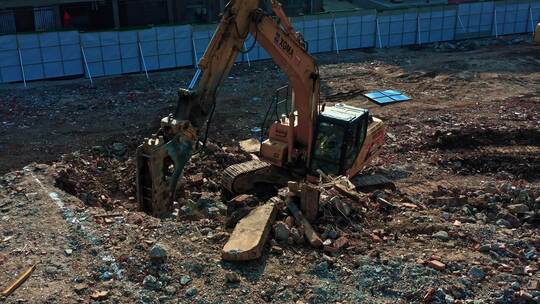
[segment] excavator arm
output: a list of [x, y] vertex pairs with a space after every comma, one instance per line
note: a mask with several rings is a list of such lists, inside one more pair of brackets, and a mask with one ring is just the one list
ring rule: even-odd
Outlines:
[[286, 133], [288, 160], [302, 159], [305, 163], [309, 161], [319, 98], [319, 77], [315, 60], [306, 52], [306, 45], [301, 35], [296, 33], [277, 1], [271, 0], [272, 9], [276, 17], [271, 16], [259, 8], [259, 0], [231, 0], [226, 6], [220, 22], [204, 54], [198, 64], [198, 69], [188, 89], [179, 89], [176, 112], [162, 119], [159, 131], [150, 138], [146, 138], [137, 151], [137, 199], [144, 210], [156, 216], [162, 216], [170, 214], [177, 186], [185, 165], [190, 158], [198, 141], [199, 132], [207, 121], [216, 104], [216, 94], [233, 65], [239, 52], [243, 51], [244, 43], [250, 33], [255, 39], [270, 55], [274, 61], [288, 77], [293, 90], [293, 108], [297, 110], [288, 116], [289, 129]]

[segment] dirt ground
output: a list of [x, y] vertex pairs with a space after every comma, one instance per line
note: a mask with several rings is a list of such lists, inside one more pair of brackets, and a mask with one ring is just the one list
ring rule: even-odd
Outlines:
[[[348, 243], [336, 253], [312, 248], [301, 239], [280, 240], [273, 231], [260, 260], [241, 264], [221, 261], [220, 252], [231, 230], [227, 225], [228, 198], [218, 188], [222, 170], [230, 165], [251, 159], [238, 148], [237, 141], [250, 137], [250, 129], [259, 126], [275, 89], [287, 83], [284, 75], [270, 61], [236, 65], [220, 91], [206, 152], [191, 159], [181, 185], [178, 216], [160, 220], [139, 212], [135, 200], [135, 177], [134, 150], [144, 137], [157, 130], [159, 119], [173, 110], [176, 89], [186, 85], [195, 71], [188, 69], [151, 73], [149, 81], [140, 74], [96, 80], [93, 89], [85, 79], [29, 83], [29, 90], [18, 83], [0, 87], [0, 199], [0, 288], [4, 287], [32, 264], [37, 266], [30, 278], [4, 301], [10, 303], [355, 303], [540, 303], [540, 46], [509, 37], [499, 40], [474, 41], [465, 43], [429, 45], [419, 49], [400, 48], [350, 51], [318, 55], [324, 101], [365, 107], [387, 124], [386, 148], [365, 174], [379, 173], [394, 181], [396, 189], [362, 193], [354, 200], [331, 189], [322, 189], [321, 206], [314, 228], [332, 245], [342, 236]], [[372, 89], [398, 89], [414, 98], [410, 101], [379, 108], [360, 95]], [[164, 250], [167, 259], [156, 262], [151, 255]], [[351, 210], [346, 215], [336, 208], [336, 200]], [[288, 213], [280, 207], [277, 220], [286, 221]], [[263, 203], [266, 198], [258, 197], [253, 204]]]

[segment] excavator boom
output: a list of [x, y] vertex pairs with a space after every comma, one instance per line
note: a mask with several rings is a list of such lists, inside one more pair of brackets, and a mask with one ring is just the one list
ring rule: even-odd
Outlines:
[[[299, 161], [309, 163], [315, 121], [318, 110], [319, 92], [319, 76], [315, 61], [306, 51], [304, 42], [300, 34], [296, 33], [277, 1], [271, 0], [272, 8], [277, 19], [271, 16], [259, 8], [259, 0], [231, 0], [226, 6], [220, 22], [204, 54], [198, 64], [198, 69], [188, 89], [178, 89], [176, 112], [162, 119], [159, 131], [150, 138], [146, 138], [137, 151], [137, 198], [143, 210], [156, 216], [163, 216], [170, 213], [175, 196], [176, 188], [185, 165], [190, 158], [198, 141], [199, 131], [205, 125], [215, 106], [217, 92], [232, 67], [239, 52], [243, 52], [244, 43], [250, 33], [261, 46], [268, 52], [275, 62], [287, 75], [292, 86], [294, 107], [297, 111], [288, 116], [288, 121], [283, 124], [285, 131], [275, 130], [274, 134], [283, 134], [288, 162]], [[268, 143], [266, 151], [271, 151], [274, 143]]]

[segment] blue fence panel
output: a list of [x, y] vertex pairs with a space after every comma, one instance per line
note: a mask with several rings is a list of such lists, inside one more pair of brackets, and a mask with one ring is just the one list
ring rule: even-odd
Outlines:
[[122, 73], [133, 73], [142, 71], [139, 51], [138, 40], [138, 31], [123, 31], [118, 33], [119, 43]]
[[443, 14], [443, 26], [442, 41], [446, 41], [453, 40], [455, 39], [456, 31], [457, 8], [455, 7], [451, 7], [449, 8], [445, 8]]
[[105, 72], [103, 64], [103, 59], [101, 46], [100, 37], [99, 33], [80, 33], [81, 43], [85, 54], [88, 67], [87, 73], [90, 73], [92, 77], [104, 76]]
[[157, 70], [160, 68], [159, 61], [158, 42], [157, 37], [156, 28], [152, 28], [139, 31], [139, 37], [141, 53], [141, 56], [144, 57], [144, 62], [148, 71]]
[[157, 27], [156, 30], [157, 43], [158, 57], [158, 61], [159, 69], [164, 69], [173, 68], [177, 66], [176, 59], [176, 54], [174, 36], [174, 27], [169, 26], [165, 27]]
[[328, 52], [334, 50], [334, 41], [333, 36], [334, 38], [333, 20], [331, 16], [325, 16], [317, 20], [317, 53], [324, 52]]
[[71, 76], [84, 74], [83, 64], [82, 59], [79, 32], [75, 31], [67, 31], [63, 32], [59, 32], [60, 48], [62, 58], [63, 72], [64, 76]]
[[108, 32], [99, 32], [100, 40], [101, 50], [103, 62], [103, 68], [104, 74], [109, 76], [114, 75], [122, 74], [122, 65], [119, 36], [119, 33], [115, 31]]
[[375, 13], [367, 15], [363, 16], [362, 15], [361, 40], [361, 47], [374, 47], [379, 44], [376, 44], [376, 21], [377, 17], [376, 13]]
[[181, 67], [190, 66], [194, 65], [193, 52], [193, 45], [191, 41], [192, 35], [192, 27], [188, 25], [184, 26], [178, 26], [174, 27], [174, 39], [175, 49], [176, 63], [177, 67]]
[[338, 33], [339, 44], [340, 48], [347, 49], [352, 49], [361, 48], [361, 40], [362, 34], [361, 30], [362, 24], [362, 16], [347, 16], [347, 33], [346, 42], [344, 46], [342, 46], [343, 43], [340, 34]]
[[48, 32], [39, 34], [39, 39], [40, 43], [44, 74], [44, 78], [60, 77], [64, 75], [63, 68], [59, 34], [58, 32]]
[[417, 43], [418, 29], [417, 27], [418, 23], [418, 11], [408, 10], [404, 12], [403, 27], [403, 32], [402, 45], [412, 45]]
[[203, 30], [195, 30], [192, 37], [193, 41], [192, 41], [194, 49], [196, 64], [198, 64], [198, 62], [204, 53], [206, 48], [209, 43], [214, 32], [214, 30], [209, 30], [205, 29]]
[[309, 47], [309, 52], [314, 53], [318, 53], [319, 51], [318, 35], [319, 35], [318, 23], [318, 19], [312, 19], [308, 20], [304, 20], [303, 33], [305, 41], [308, 43]]
[[540, 1], [536, 1], [538, 2], [531, 2], [529, 10], [529, 22], [530, 28], [529, 26], [528, 32], [535, 32], [536, 28], [536, 26], [540, 21]]
[[255, 41], [254, 37], [250, 34], [249, 33], [248, 37], [245, 42], [246, 48], [250, 48], [255, 42], [255, 44], [249, 52], [244, 56], [246, 59], [246, 61], [248, 56], [249, 56], [249, 60], [252, 61], [259, 60], [259, 54], [258, 45]]
[[41, 51], [39, 38], [39, 34], [19, 34], [18, 37], [19, 46], [22, 60], [24, 68], [24, 73], [27, 80], [31, 80], [44, 79], [45, 77], [43, 62]]
[[478, 2], [476, 3], [466, 3], [458, 5], [458, 17], [457, 15], [458, 22], [456, 25], [456, 39], [464, 38], [483, 37], [490, 36], [493, 29], [494, 12], [495, 6], [493, 2]]
[[497, 20], [496, 26], [493, 30], [492, 34], [497, 35], [503, 35], [527, 32], [527, 25], [530, 15], [530, 3], [526, 2], [502, 2], [500, 3], [496, 3], [496, 15], [493, 17]]
[[377, 40], [376, 42], [378, 47], [386, 47], [390, 46], [389, 36], [390, 34], [390, 19], [391, 21], [390, 15], [379, 15], [377, 18]]
[[17, 35], [2, 35], [0, 38], [0, 82], [11, 82], [20, 81], [23, 79], [20, 67], [19, 59], [19, 55], [17, 49]]

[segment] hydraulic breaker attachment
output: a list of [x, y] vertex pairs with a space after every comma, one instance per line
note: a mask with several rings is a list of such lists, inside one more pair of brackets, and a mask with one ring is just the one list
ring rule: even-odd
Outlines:
[[165, 217], [171, 214], [173, 202], [175, 196], [178, 183], [182, 175], [183, 168], [192, 155], [196, 139], [196, 132], [189, 122], [184, 120], [180, 121], [175, 119], [171, 116], [162, 119], [160, 131], [151, 138], [145, 138], [144, 142], [137, 150], [137, 198], [140, 208], [147, 213], [157, 217]]

